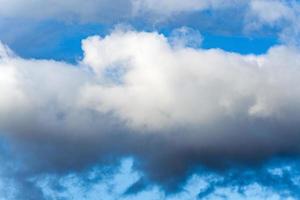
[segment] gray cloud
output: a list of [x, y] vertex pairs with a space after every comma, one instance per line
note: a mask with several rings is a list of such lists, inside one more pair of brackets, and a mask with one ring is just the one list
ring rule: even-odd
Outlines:
[[300, 91], [298, 87], [300, 58], [299, 50], [288, 46], [279, 46], [271, 48], [267, 54], [259, 56], [234, 54], [215, 49], [211, 50], [195, 49], [178, 45], [172, 46], [164, 36], [156, 33], [117, 30], [104, 38], [94, 36], [83, 41], [84, 59], [75, 65], [48, 60], [23, 59], [15, 55], [3, 44], [0, 49], [0, 128], [3, 137], [7, 137], [12, 150], [19, 164], [14, 173], [16, 177], [29, 177], [47, 173], [62, 174], [84, 170], [98, 163], [115, 163], [120, 157], [131, 156], [137, 158], [136, 168], [145, 171], [150, 181], [161, 183], [167, 189], [172, 190], [200, 164], [217, 169], [225, 169], [236, 163], [248, 165], [257, 163], [275, 155], [299, 154], [299, 103]]
[[[232, 5], [241, 4], [241, 2], [237, 0], [234, 1], [229, 4], [222, 0], [189, 0], [184, 3], [181, 1], [173, 1], [165, 0], [161, 1], [153, 0], [128, 0], [122, 1], [118, 0], [113, 2], [108, 0], [85, 1], [79, 0], [72, 1], [68, 0], [64, 1], [53, 0], [41, 1], [29, 0], [31, 1], [15, 0], [9, 1], [5, 0], [1, 0], [0, 3], [2, 5], [0, 11], [2, 17], [22, 18], [26, 18], [39, 20], [48, 19], [70, 20], [89, 21], [104, 21], [126, 19], [146, 14], [156, 15], [161, 17], [164, 16], [168, 17], [181, 12], [192, 12], [205, 10], [231, 7]], [[42, 9], [46, 7], [48, 9]]]

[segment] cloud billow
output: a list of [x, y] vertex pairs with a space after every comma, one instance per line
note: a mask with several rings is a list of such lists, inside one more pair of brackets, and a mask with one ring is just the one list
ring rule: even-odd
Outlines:
[[217, 49], [206, 50], [170, 44], [165, 36], [154, 32], [143, 32], [116, 30], [103, 38], [93, 35], [82, 42], [84, 58], [75, 65], [49, 60], [23, 59], [14, 54], [3, 44], [0, 49], [0, 129], [3, 136], [8, 138], [15, 152], [21, 152], [16, 158], [24, 163], [15, 171], [29, 176], [46, 173], [65, 173], [82, 170], [99, 163], [109, 163], [125, 156], [137, 157], [137, 167], [145, 171], [149, 180], [171, 187], [177, 184], [200, 164], [217, 169], [229, 167], [234, 163], [245, 164], [253, 164], [276, 155], [299, 154], [299, 101], [300, 96], [299, 81], [300, 54], [298, 49], [290, 46], [274, 46], [264, 55], [243, 55], [227, 52]]

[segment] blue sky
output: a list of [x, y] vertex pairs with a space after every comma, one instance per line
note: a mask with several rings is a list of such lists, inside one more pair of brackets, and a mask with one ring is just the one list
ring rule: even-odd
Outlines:
[[[82, 58], [81, 41], [91, 35], [99, 35], [103, 36], [111, 31], [114, 27], [114, 25], [110, 25], [97, 23], [90, 23], [82, 24], [58, 22], [52, 20], [44, 22], [29, 22], [4, 20], [0, 26], [9, 29], [0, 33], [2, 41], [7, 44], [19, 55], [26, 58], [50, 59], [63, 60], [69, 62], [75, 62], [81, 58]], [[205, 49], [214, 48], [218, 48], [233, 52], [244, 54], [263, 54], [272, 46], [279, 43], [278, 39], [275, 34], [258, 36], [254, 35], [232, 34], [222, 34], [209, 30], [205, 30], [194, 28], [202, 34], [203, 38], [203, 42], [197, 46]], [[146, 31], [157, 31], [169, 37], [173, 29], [180, 28], [183, 23], [178, 25], [173, 25], [170, 27], [163, 25], [157, 28], [152, 28], [146, 27]], [[140, 25], [130, 24], [124, 23], [140, 30], [144, 30]]]
[[300, 91], [297, 86], [300, 79], [299, 19], [300, 13], [300, 2], [296, 0], [234, 0], [230, 3], [223, 0], [138, 0], [50, 1], [0, 0], [0, 161], [0, 200], [44, 200], [111, 199], [129, 200], [255, 199], [299, 199], [300, 194], [299, 143]]

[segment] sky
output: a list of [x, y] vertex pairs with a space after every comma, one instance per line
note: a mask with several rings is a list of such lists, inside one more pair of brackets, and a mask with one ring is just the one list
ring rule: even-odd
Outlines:
[[158, 0], [0, 0], [0, 200], [186, 200], [209, 199], [300, 199], [300, 194], [300, 87], [300, 2], [296, 0]]

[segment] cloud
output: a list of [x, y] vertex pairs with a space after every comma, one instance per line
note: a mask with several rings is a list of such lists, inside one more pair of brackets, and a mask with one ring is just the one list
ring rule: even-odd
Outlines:
[[[15, 0], [11, 1], [1, 0], [0, 3], [2, 5], [0, 9], [0, 16], [4, 18], [23, 18], [37, 20], [41, 20], [56, 19], [64, 21], [103, 21], [112, 21], [121, 19], [125, 19], [130, 16], [131, 4], [130, 0], [123, 1], [118, 0], [113, 2], [106, 0], [86, 1], [78, 0], [72, 1], [68, 0], [63, 2], [58, 0], [50, 1], [43, 1], [29, 0], [31, 1]], [[46, 10], [42, 8], [47, 8]]]
[[[66, 26], [74, 25], [88, 25], [95, 24], [108, 26], [108, 29], [118, 23], [128, 23], [139, 29], [146, 30], [159, 30], [167, 28], [171, 29], [183, 26], [188, 26], [200, 31], [216, 35], [228, 36], [239, 35], [246, 37], [253, 38], [268, 36], [278, 37], [282, 43], [292, 43], [298, 45], [297, 39], [300, 30], [298, 24], [299, 2], [295, 1], [273, 0], [264, 0], [262, 1], [250, 0], [243, 1], [239, 0], [230, 1], [218, 0], [190, 0], [186, 1], [154, 0], [121, 0], [113, 1], [106, 0], [84, 1], [80, 0], [66, 1], [51, 0], [39, 1], [32, 0], [28, 1], [18, 0], [1, 0], [0, 17], [0, 26], [5, 28], [6, 31], [0, 34], [2, 39], [14, 44], [18, 47], [23, 44], [27, 43], [23, 41], [24, 33], [29, 40], [36, 41], [27, 35], [36, 35], [32, 38], [37, 38], [36, 34], [42, 35], [39, 30], [43, 24], [44, 25], [51, 28], [51, 22], [66, 24]], [[55, 30], [50, 30], [56, 32], [49, 35], [53, 38], [55, 34], [71, 34], [68, 32], [63, 32]], [[26, 24], [24, 29], [20, 24]]]
[[[299, 60], [298, 50], [282, 46], [272, 48], [267, 55], [259, 56], [250, 55], [244, 56], [216, 49], [210, 50], [198, 50], [190, 48], [172, 48], [165, 37], [155, 33], [117, 32], [104, 38], [92, 37], [83, 41], [84, 58], [83, 64], [90, 66], [96, 74], [104, 80], [105, 84], [91, 84], [82, 89], [83, 103], [89, 107], [104, 112], [113, 112], [134, 127], [166, 128], [176, 125], [192, 125], [199, 126], [203, 124], [214, 123], [220, 120], [234, 120], [237, 115], [252, 119], [284, 118], [291, 114], [288, 106], [298, 107], [293, 98], [298, 95], [298, 91], [293, 92], [282, 89], [293, 81], [297, 81], [297, 67], [294, 62], [288, 63], [287, 59]], [[287, 107], [286, 102], [291, 102]]]
[[[132, 0], [118, 1], [113, 3], [107, 0], [99, 0], [88, 2], [80, 0], [71, 1], [69, 0], [63, 2], [56, 0], [51, 1], [49, 0], [41, 2], [33, 0], [26, 2], [22, 0], [13, 0], [11, 1], [1, 0], [2, 7], [1, 8], [1, 15], [8, 17], [31, 17], [36, 18], [59, 17], [63, 18], [66, 17], [86, 17], [92, 18], [104, 16], [109, 13], [100, 14], [100, 11], [105, 11], [105, 9], [111, 9], [112, 11], [116, 11], [115, 15], [120, 16], [124, 14], [123, 11], [133, 15], [137, 14], [150, 12], [150, 13], [162, 15], [168, 15], [176, 13], [199, 11], [211, 9], [227, 8], [236, 5], [240, 5], [244, 3], [239, 0], [234, 0], [230, 4], [223, 0], [188, 0], [184, 3], [178, 0], [164, 0], [160, 1], [156, 0]], [[49, 6], [47, 11], [43, 12], [39, 10], [35, 10], [31, 12], [30, 8], [40, 8], [44, 6]]]
[[168, 38], [169, 43], [173, 46], [176, 47], [191, 47], [196, 48], [200, 47], [203, 40], [203, 38], [200, 32], [191, 28], [187, 27], [183, 26], [185, 27], [178, 28], [172, 31], [169, 37]]
[[2, 44], [0, 48], [0, 97], [0, 128], [2, 136], [7, 138], [11, 150], [21, 164], [16, 169], [17, 177], [30, 177], [48, 173], [63, 174], [80, 171], [97, 164], [112, 163], [125, 156], [132, 156], [138, 160], [135, 167], [144, 171], [148, 179], [161, 184], [170, 189], [177, 185], [200, 164], [217, 169], [230, 167], [232, 163], [253, 164], [275, 155], [298, 154], [300, 137], [298, 133], [299, 127], [299, 98], [300, 54], [298, 49], [290, 46], [275, 46], [264, 55], [259, 56], [231, 53], [216, 49], [207, 50], [188, 47], [171, 45], [165, 36], [154, 32], [144, 32], [116, 30], [104, 37], [92, 36], [82, 42], [84, 57], [78, 64], [70, 64], [49, 60], [24, 59], [15, 55]]
[[165, 0], [161, 1], [155, 0], [134, 0], [133, 3], [134, 11], [137, 12], [143, 12], [141, 13], [149, 12], [153, 14], [164, 15], [166, 16], [183, 12], [192, 12], [208, 10], [220, 9], [227, 8], [231, 7], [235, 5], [242, 4], [239, 0], [235, 0], [230, 3], [227, 2], [223, 0], [201, 0], [203, 1], [195, 0], [189, 0], [185, 2], [183, 2], [179, 0]]
[[[4, 17], [21, 18], [25, 17], [26, 18], [39, 20], [48, 19], [70, 20], [89, 21], [115, 21], [131, 18], [141, 14], [149, 13], [168, 16], [177, 13], [186, 11], [190, 12], [208, 9], [220, 6], [225, 0], [207, 0], [203, 1], [193, 0], [189, 0], [184, 3], [181, 1], [173, 1], [165, 0], [161, 1], [151, 0], [142, 1], [138, 0], [130, 0], [120, 1], [120, 0], [112, 2], [108, 0], [85, 1], [79, 0], [72, 1], [68, 0], [63, 2], [58, 0], [50, 1], [49, 0], [40, 2], [33, 0], [28, 1], [18, 0], [6, 1], [8, 0], [1, 0], [0, 16]], [[44, 7], [47, 7], [47, 10], [43, 10]]]
[[[251, 8], [254, 13], [262, 22], [269, 23], [275, 23], [275, 22], [285, 18], [292, 18], [293, 13], [292, 9], [287, 3], [283, 1], [273, 0], [274, 1], [266, 0], [260, 1], [254, 0], [256, 1], [251, 1]], [[271, 7], [273, 9], [266, 9], [267, 7]]]
[[299, 41], [297, 39], [299, 36], [300, 30], [299, 23], [299, 19], [300, 5], [298, 1], [268, 0], [264, 0], [260, 1], [254, 0], [250, 2], [248, 17], [246, 21], [246, 29], [260, 29], [264, 26], [268, 26], [279, 30], [279, 37], [283, 43], [289, 43], [295, 45], [299, 45]]
[[[3, 19], [23, 19], [46, 20], [53, 19], [61, 21], [90, 22], [108, 22], [112, 23], [129, 20], [137, 17], [141, 20], [147, 20], [140, 17], [144, 16], [152, 18], [156, 22], [158, 22], [165, 17], [169, 18], [183, 14], [186, 15], [197, 12], [209, 11], [213, 13], [212, 17], [225, 10], [237, 9], [237, 10], [246, 12], [245, 14], [252, 14], [258, 18], [263, 22], [272, 23], [283, 18], [293, 18], [293, 12], [297, 10], [298, 5], [297, 1], [273, 0], [264, 0], [260, 1], [254, 0], [248, 0], [244, 1], [238, 0], [234, 0], [229, 3], [224, 0], [188, 0], [184, 2], [177, 0], [127, 0], [123, 1], [119, 0], [112, 2], [108, 0], [101, 0], [89, 1], [77, 0], [73, 1], [67, 0], [62, 2], [57, 0], [36, 1], [36, 0], [25, 1], [21, 0], [13, 0], [9, 1], [5, 0], [1, 0], [0, 17]], [[272, 9], [263, 9], [266, 7], [272, 7]], [[48, 10], [42, 10], [45, 6]], [[244, 8], [248, 8], [248, 10], [244, 10]]]
[[[149, 185], [145, 188], [141, 188], [131, 193], [124, 192], [140, 183], [143, 178], [143, 174], [134, 169], [132, 159], [123, 159], [120, 163], [117, 168], [108, 173], [106, 167], [100, 166], [94, 167], [82, 173], [71, 173], [67, 175], [59, 176], [49, 174], [37, 176], [30, 180], [36, 188], [40, 189], [41, 196], [40, 199], [87, 199], [92, 200], [100, 198], [129, 200], [142, 199], [164, 199], [168, 200], [189, 199], [280, 199], [298, 199], [299, 197], [299, 159], [276, 159], [260, 167], [253, 169], [239, 169], [231, 170], [225, 173], [218, 173], [208, 170], [200, 169], [188, 179], [176, 193], [169, 194], [164, 192], [160, 186], [156, 185]], [[1, 193], [0, 198], [11, 200], [16, 198], [11, 197], [5, 193]], [[1, 184], [0, 188], [4, 188]]]

